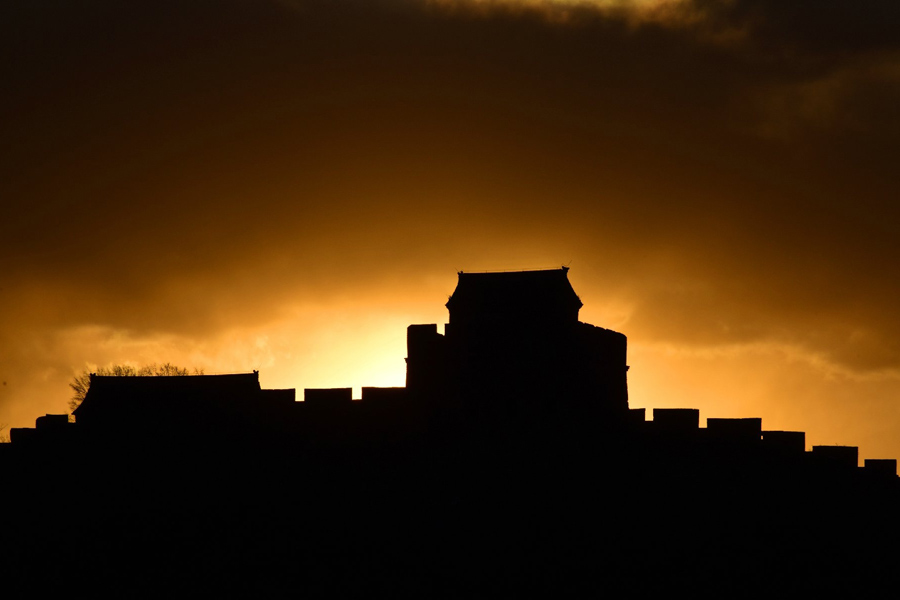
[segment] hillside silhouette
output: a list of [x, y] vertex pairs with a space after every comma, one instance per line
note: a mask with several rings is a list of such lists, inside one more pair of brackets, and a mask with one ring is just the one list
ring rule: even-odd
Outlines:
[[391, 593], [443, 596], [530, 594], [781, 596], [824, 594], [866, 595], [893, 589], [900, 489], [895, 459], [860, 461], [855, 446], [816, 446], [807, 452], [804, 432], [765, 430], [760, 418], [708, 419], [702, 428], [697, 409], [630, 409], [628, 403], [626, 336], [578, 320], [581, 302], [562, 270], [459, 274], [443, 335], [434, 323], [408, 326], [406, 387], [365, 387], [356, 401], [350, 388], [303, 390], [302, 403], [294, 390], [262, 390], [257, 373], [163, 377], [91, 376], [89, 390], [73, 415], [39, 416], [35, 428], [13, 429], [0, 457], [7, 482], [3, 559], [11, 588], [123, 593], [358, 594]]

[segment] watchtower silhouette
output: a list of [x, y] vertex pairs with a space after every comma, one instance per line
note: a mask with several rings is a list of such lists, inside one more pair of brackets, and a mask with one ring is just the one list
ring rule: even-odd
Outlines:
[[448, 301], [449, 322], [441, 336], [435, 324], [412, 325], [408, 328], [407, 389], [412, 397], [435, 404], [443, 414], [455, 414], [468, 423], [544, 419], [554, 416], [575, 417], [585, 415], [619, 417], [628, 410], [626, 338], [623, 334], [580, 322], [578, 316], [582, 303], [568, 279], [568, 267], [559, 269], [515, 272], [459, 273], [458, 285]]

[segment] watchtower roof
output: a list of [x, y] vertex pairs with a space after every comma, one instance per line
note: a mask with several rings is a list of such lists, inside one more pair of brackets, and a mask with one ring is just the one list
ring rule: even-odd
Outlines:
[[568, 267], [557, 269], [524, 271], [486, 272], [469, 273], [459, 272], [458, 285], [446, 304], [451, 313], [451, 321], [454, 311], [468, 312], [474, 310], [489, 312], [502, 311], [555, 312], [560, 310], [577, 315], [577, 311], [583, 305], [568, 279]]

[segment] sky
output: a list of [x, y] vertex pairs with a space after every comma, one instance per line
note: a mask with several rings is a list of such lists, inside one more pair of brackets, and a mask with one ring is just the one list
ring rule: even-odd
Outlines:
[[0, 269], [0, 423], [20, 428], [46, 413], [67, 413], [72, 377], [104, 366], [169, 362], [210, 373], [259, 371], [264, 388], [404, 385], [405, 327], [412, 323], [443, 323], [458, 271], [570, 267], [569, 278], [584, 303], [580, 319], [627, 334], [631, 407], [696, 407], [706, 417], [763, 417], [763, 428], [807, 431], [807, 444], [859, 445], [861, 458], [900, 458], [900, 242], [900, 169], [900, 9], [895, 0], [785, 2], [774, 0], [523, 1], [431, 0], [210, 0], [154, 2], [15, 0], [0, 5]]

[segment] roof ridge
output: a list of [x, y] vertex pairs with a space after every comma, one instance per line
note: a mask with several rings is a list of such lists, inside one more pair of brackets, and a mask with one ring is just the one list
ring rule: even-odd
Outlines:
[[553, 272], [557, 271], [568, 272], [569, 268], [568, 266], [561, 266], [561, 267], [529, 269], [507, 269], [495, 270], [473, 271], [464, 271], [462, 270], [458, 271], [458, 275], [467, 274], [484, 274], [507, 273], [547, 272]]

